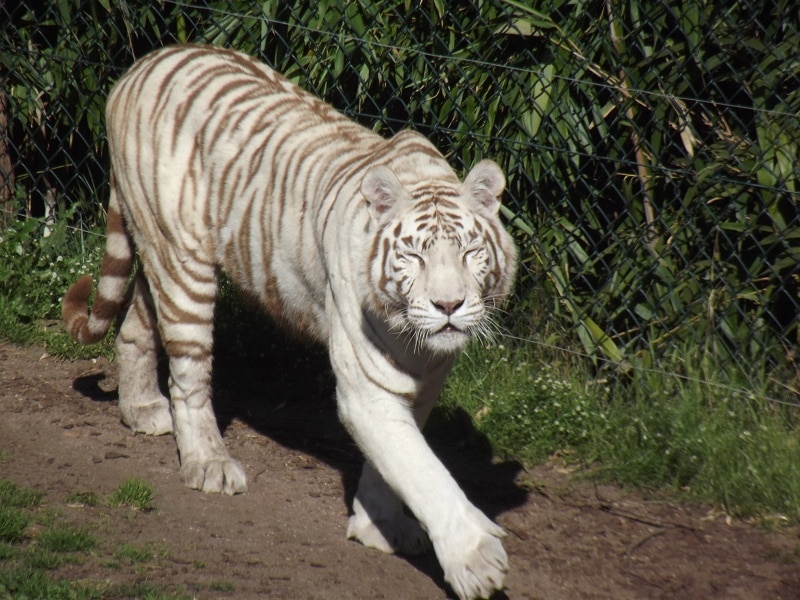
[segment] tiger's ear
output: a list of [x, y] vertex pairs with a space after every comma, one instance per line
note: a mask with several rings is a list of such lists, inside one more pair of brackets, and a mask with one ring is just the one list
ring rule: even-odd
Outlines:
[[499, 166], [491, 160], [482, 160], [474, 166], [465, 179], [464, 184], [467, 193], [474, 202], [476, 210], [494, 216], [498, 213], [500, 206], [500, 197], [505, 188], [505, 177]]
[[393, 215], [400, 204], [405, 200], [407, 193], [395, 173], [388, 167], [380, 165], [369, 168], [362, 179], [361, 192], [367, 202], [370, 215], [374, 221], [381, 221]]

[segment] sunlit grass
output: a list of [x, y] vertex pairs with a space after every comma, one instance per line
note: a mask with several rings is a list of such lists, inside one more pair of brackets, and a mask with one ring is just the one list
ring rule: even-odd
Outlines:
[[38, 505], [42, 501], [43, 494], [33, 490], [21, 487], [8, 480], [0, 480], [0, 507], [11, 508], [32, 508]]
[[532, 464], [558, 453], [589, 467], [593, 475], [637, 486], [665, 488], [717, 504], [736, 515], [778, 514], [800, 522], [800, 445], [796, 423], [790, 411], [762, 396], [685, 370], [693, 362], [683, 356], [681, 377], [676, 375], [677, 365], [661, 364], [659, 369], [633, 369], [615, 382], [596, 377], [576, 364], [552, 359], [555, 353], [545, 347], [505, 345], [472, 348], [457, 364], [443, 394], [442, 410], [448, 412], [462, 405], [470, 414], [477, 430], [486, 437], [496, 452]]
[[[6, 480], [0, 480], [0, 599], [11, 598], [90, 600], [109, 598], [146, 598], [150, 600], [179, 600], [193, 597], [180, 589], [166, 590], [147, 584], [114, 584], [102, 576], [90, 581], [72, 581], [59, 576], [59, 569], [66, 565], [87, 561], [97, 554], [102, 565], [105, 542], [92, 534], [93, 526], [89, 524], [78, 525], [65, 521], [60, 506], [43, 502], [44, 495]], [[145, 569], [152, 568], [150, 562], [168, 555], [167, 549], [155, 550], [126, 543], [117, 544], [117, 550], [113, 552], [115, 558]], [[131, 480], [120, 486], [114, 493], [122, 505], [139, 508], [151, 507], [152, 488], [147, 483]], [[69, 501], [84, 500], [98, 497], [96, 493], [82, 491], [69, 494]]]
[[88, 552], [95, 548], [97, 543], [94, 537], [89, 533], [83, 529], [69, 525], [62, 525], [53, 527], [42, 532], [36, 539], [38, 546], [47, 551], [60, 553], [79, 552]]
[[126, 506], [135, 510], [146, 511], [150, 510], [154, 507], [152, 503], [154, 492], [153, 487], [149, 484], [136, 478], [131, 478], [119, 486], [107, 499], [107, 503], [111, 506]]
[[30, 521], [29, 517], [25, 513], [10, 507], [4, 506], [0, 506], [0, 542], [13, 543], [18, 542], [24, 539], [26, 530]]
[[88, 358], [100, 354], [111, 355], [110, 337], [102, 343], [87, 347], [75, 344], [60, 325], [61, 303], [64, 292], [80, 275], [96, 273], [99, 268], [105, 239], [96, 232], [85, 232], [80, 236], [71, 230], [65, 219], [51, 225], [49, 236], [44, 236], [44, 224], [34, 218], [10, 222], [0, 233], [0, 336], [15, 343], [28, 345], [35, 344], [45, 345], [51, 352], [62, 356]]

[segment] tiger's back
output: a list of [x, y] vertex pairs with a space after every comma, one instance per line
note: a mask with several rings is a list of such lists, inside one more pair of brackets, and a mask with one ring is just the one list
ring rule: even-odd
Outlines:
[[[319, 340], [325, 340], [324, 291], [327, 281], [322, 239], [330, 222], [349, 212], [354, 219], [364, 210], [347, 211], [346, 203], [359, 203], [357, 174], [375, 160], [413, 161], [414, 155], [425, 170], [452, 176], [449, 167], [424, 138], [408, 131], [388, 141], [349, 119], [252, 58], [218, 48], [179, 46], [149, 55], [115, 85], [107, 105], [108, 135], [117, 196], [140, 253], [171, 247], [179, 260], [215, 261], [239, 285], [260, 300], [272, 316]], [[356, 228], [349, 228], [350, 241], [361, 232]], [[185, 284], [202, 288], [202, 278]]]
[[[148, 434], [174, 433], [186, 485], [208, 492], [241, 493], [247, 489], [246, 471], [228, 452], [215, 420], [211, 399], [212, 332], [218, 269], [259, 300], [272, 316], [296, 330], [327, 344], [336, 378], [339, 416], [366, 457], [346, 535], [386, 552], [419, 553], [433, 546], [451, 586], [461, 599], [487, 597], [502, 586], [507, 566], [501, 529], [473, 506], [420, 435], [457, 352], [470, 340], [492, 331], [494, 310], [509, 294], [516, 270], [516, 248], [498, 217], [505, 176], [493, 161], [480, 161], [461, 182], [437, 149], [422, 136], [406, 130], [387, 140], [355, 123], [262, 64], [242, 54], [211, 47], [189, 45], [164, 48], [138, 61], [113, 89], [107, 105], [108, 137], [112, 169], [106, 247], [91, 313], [87, 310], [93, 283], [89, 275], [80, 279], [64, 294], [63, 317], [70, 334], [82, 344], [99, 340], [122, 310], [115, 350], [119, 369], [119, 408], [126, 425]], [[158, 353], [162, 348], [169, 357], [169, 399], [158, 388]], [[128, 282], [137, 251], [144, 267]]]
[[[304, 217], [317, 209], [307, 203], [327, 196], [322, 189], [331, 185], [323, 175], [317, 179], [318, 194], [310, 194], [308, 177], [304, 182], [288, 171], [293, 154], [340, 144], [347, 138], [362, 142], [368, 149], [381, 139], [327, 109], [326, 105], [293, 86], [265, 66], [239, 54], [201, 47], [174, 47], [147, 57], [118, 82], [109, 98], [107, 113], [109, 142], [118, 198], [140, 253], [166, 246], [176, 249], [178, 260], [213, 261], [221, 265], [236, 283], [261, 300], [274, 317], [294, 323], [320, 339], [325, 329], [319, 318], [322, 286], [318, 245], [308, 241], [316, 233]], [[184, 283], [197, 288], [198, 280]], [[288, 305], [294, 314], [284, 314]]]

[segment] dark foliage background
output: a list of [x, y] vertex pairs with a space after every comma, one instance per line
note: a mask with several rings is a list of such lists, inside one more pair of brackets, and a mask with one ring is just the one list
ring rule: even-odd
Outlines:
[[800, 201], [800, 12], [791, 0], [714, 2], [517, 0], [459, 1], [341, 1], [300, 2], [216, 0], [199, 1], [52, 0], [40, 3], [0, 2], [0, 217], [7, 224], [34, 217], [53, 223], [66, 221], [76, 237], [102, 223], [108, 173], [102, 108], [110, 85], [137, 57], [165, 44], [188, 41], [223, 45], [256, 55], [363, 124], [387, 135], [410, 126], [429, 136], [463, 171], [482, 157], [492, 157], [505, 168], [509, 184], [503, 213], [521, 248], [522, 272], [509, 325], [517, 337], [580, 350], [598, 366], [611, 365], [617, 372], [664, 357], [700, 356], [716, 370], [771, 377], [791, 391], [797, 368]]

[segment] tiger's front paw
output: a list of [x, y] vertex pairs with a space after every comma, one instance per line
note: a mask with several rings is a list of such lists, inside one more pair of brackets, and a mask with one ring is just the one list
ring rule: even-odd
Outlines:
[[429, 551], [431, 547], [430, 541], [417, 520], [406, 515], [401, 511], [373, 520], [356, 497], [353, 508], [355, 513], [350, 517], [346, 534], [348, 539], [353, 539], [368, 547], [377, 549], [388, 554], [398, 553], [409, 555], [417, 555]]
[[186, 485], [191, 488], [201, 490], [206, 493], [224, 493], [230, 495], [247, 492], [247, 479], [244, 469], [238, 461], [228, 457], [224, 459], [215, 459], [204, 461], [188, 459], [181, 464], [181, 474]]
[[494, 592], [503, 589], [504, 581], [508, 568], [508, 558], [501, 541], [505, 534], [503, 530], [472, 506], [465, 519], [457, 520], [445, 539], [433, 542], [447, 582], [461, 600], [471, 600], [491, 597]]

